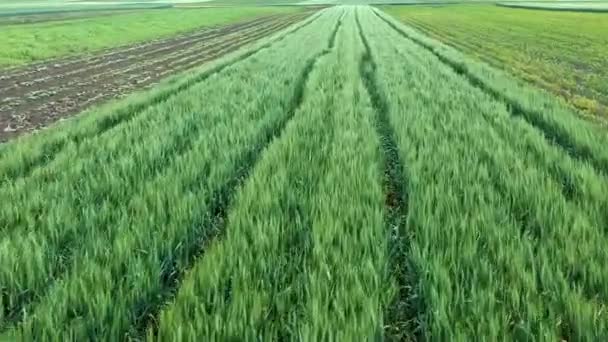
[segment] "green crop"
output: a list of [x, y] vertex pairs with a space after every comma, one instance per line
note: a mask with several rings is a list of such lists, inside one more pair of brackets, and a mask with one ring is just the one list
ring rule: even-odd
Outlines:
[[555, 96], [477, 61], [367, 6], [340, 6], [328, 9], [272, 37], [153, 89], [0, 147], [0, 339], [19, 340], [305, 340], [555, 340], [600, 341], [608, 339], [608, 249], [608, 156], [606, 131], [579, 117]]

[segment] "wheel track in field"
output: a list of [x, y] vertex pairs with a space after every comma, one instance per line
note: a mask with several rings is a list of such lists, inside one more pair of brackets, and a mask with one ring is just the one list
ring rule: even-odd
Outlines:
[[165, 275], [161, 280], [167, 290], [163, 296], [164, 300], [162, 305], [151, 308], [146, 312], [139, 313], [140, 321], [135, 322], [135, 331], [133, 339], [140, 339], [149, 331], [157, 338], [158, 319], [164, 304], [171, 302], [175, 296], [184, 277], [199, 258], [203, 256], [207, 247], [225, 231], [226, 221], [231, 204], [238, 190], [250, 176], [263, 152], [276, 140], [280, 138], [286, 126], [292, 119], [304, 101], [304, 93], [310, 76], [319, 60], [333, 51], [338, 31], [342, 24], [342, 16], [334, 27], [329, 40], [327, 48], [316, 55], [309, 60], [296, 83], [293, 97], [287, 115], [262, 135], [261, 143], [245, 153], [239, 164], [243, 165], [231, 179], [221, 189], [210, 197], [214, 199], [210, 207], [210, 214], [207, 221], [198, 224], [212, 227], [211, 233], [201, 237], [198, 243], [190, 246], [188, 254], [191, 256], [183, 269], [179, 269], [176, 260], [171, 260], [165, 263], [172, 266], [167, 268]]
[[318, 15], [303, 25], [290, 29], [281, 36], [239, 56], [232, 60], [212, 68], [185, 82], [154, 95], [149, 99], [141, 100], [127, 106], [111, 112], [94, 122], [82, 132], [78, 131], [65, 137], [55, 137], [45, 140], [36, 152], [28, 154], [27, 161], [6, 167], [2, 172], [4, 176], [0, 183], [7, 182], [20, 178], [28, 177], [34, 169], [44, 166], [52, 162], [61, 151], [70, 143], [78, 143], [91, 137], [105, 134], [125, 123], [131, 121], [146, 109], [163, 102], [175, 95], [182, 92], [233, 65], [280, 41], [316, 20]]
[[[61, 118], [78, 112], [91, 105], [124, 95], [136, 89], [148, 87], [169, 74], [182, 71], [237, 49], [255, 40], [286, 27], [309, 16], [313, 12], [305, 12], [292, 15], [267, 17], [243, 24], [237, 24], [217, 29], [190, 37], [177, 39], [177, 44], [171, 44], [176, 40], [148, 45], [143, 48], [127, 48], [128, 52], [112, 53], [96, 58], [94, 64], [78, 68], [71, 63], [67, 68], [73, 71], [64, 72], [65, 66], [53, 71], [41, 78], [39, 72], [33, 72], [23, 81], [24, 87], [11, 86], [1, 93], [4, 99], [0, 101], [0, 140], [5, 140], [26, 132], [43, 127]], [[139, 62], [141, 55], [147, 56], [147, 60]], [[178, 48], [174, 53], [166, 52]]]
[[410, 242], [406, 232], [407, 219], [409, 208], [409, 197], [406, 181], [406, 172], [400, 156], [395, 132], [391, 124], [388, 101], [377, 85], [376, 76], [376, 66], [369, 43], [363, 31], [359, 18], [359, 11], [356, 15], [357, 30], [365, 49], [360, 64], [360, 75], [366, 90], [369, 95], [376, 116], [374, 120], [376, 132], [380, 142], [384, 163], [384, 186], [386, 214], [384, 219], [389, 243], [389, 268], [397, 283], [397, 291], [392, 301], [386, 309], [385, 314], [384, 336], [390, 341], [417, 340], [421, 338], [419, 330], [415, 324], [418, 304], [413, 301], [414, 271], [408, 260]]
[[[262, 134], [263, 143], [257, 145], [245, 153], [241, 160], [244, 167], [239, 168], [233, 178], [221, 188], [221, 190], [211, 196], [213, 199], [208, 220], [199, 224], [214, 227], [213, 232], [220, 232], [226, 216], [229, 203], [237, 189], [247, 177], [264, 149], [275, 139], [279, 136], [286, 124], [290, 121], [303, 99], [304, 85], [300, 79], [296, 87], [293, 103], [288, 114], [279, 123]], [[5, 330], [20, 323], [23, 319], [19, 313], [33, 306], [41, 292], [29, 291], [19, 298], [17, 305], [5, 308], [4, 321], [0, 326], [0, 333]], [[143, 189], [162, 173], [170, 164], [169, 160], [173, 160], [188, 152], [194, 142], [194, 139], [182, 139], [174, 136], [173, 141], [177, 147], [175, 154], [159, 153], [159, 161], [164, 158], [168, 162], [159, 164], [163, 166], [150, 168], [148, 180], [136, 189]], [[207, 74], [200, 80], [177, 92], [182, 91], [193, 85], [226, 68], [252, 56], [261, 50], [267, 48], [303, 28], [313, 23], [316, 18], [306, 24], [296, 28], [282, 36], [265, 44], [257, 49], [251, 51]], [[66, 240], [66, 248], [60, 247], [64, 252], [61, 256], [62, 263], [56, 266], [53, 275], [44, 287], [46, 289], [50, 288], [55, 282], [62, 278], [66, 271], [70, 269], [71, 260], [74, 250], [68, 249]], [[176, 267], [174, 262], [170, 261], [166, 264], [173, 266], [167, 268], [164, 277], [161, 281], [169, 287], [171, 296], [178, 287], [174, 283], [178, 278], [183, 276]], [[212, 240], [212, 236], [206, 235], [200, 239], [199, 243], [192, 247], [193, 260], [202, 253], [201, 246]], [[142, 313], [141, 317], [146, 323], [137, 322], [139, 328], [137, 332], [145, 333], [145, 329], [155, 316], [148, 313]], [[314, 66], [312, 62], [307, 65], [303, 75], [307, 79]], [[203, 184], [204, 179], [198, 179], [192, 183]], [[188, 131], [183, 133], [189, 135], [196, 134], [196, 131]], [[154, 162], [150, 164], [158, 166], [159, 162]], [[0, 295], [4, 295], [1, 291]]]
[[495, 100], [506, 105], [507, 109], [512, 116], [522, 118], [531, 126], [538, 130], [549, 144], [558, 147], [566, 154], [579, 162], [588, 163], [593, 166], [597, 173], [604, 175], [608, 175], [608, 161], [595, 157], [593, 152], [586, 146], [577, 144], [569, 134], [561, 129], [542, 119], [542, 114], [535, 111], [527, 110], [521, 105], [514, 100], [494, 89], [481, 79], [470, 72], [466, 66], [460, 63], [452, 61], [434, 50], [433, 47], [417, 39], [410, 36], [389, 20], [380, 15], [374, 10], [374, 15], [384, 22], [404, 38], [416, 45], [424, 49], [437, 57], [439, 61], [446, 65], [458, 75], [462, 76], [474, 87], [480, 90]]

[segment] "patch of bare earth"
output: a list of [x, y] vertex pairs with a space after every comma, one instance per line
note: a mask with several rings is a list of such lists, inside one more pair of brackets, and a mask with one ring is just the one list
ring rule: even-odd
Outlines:
[[291, 25], [311, 15], [313, 11], [295, 14], [271, 16], [221, 27], [207, 28], [191, 33], [169, 38], [156, 40], [104, 51], [94, 55], [64, 58], [28, 66], [23, 68], [0, 71], [0, 142], [47, 126], [56, 121], [79, 112], [92, 105], [121, 97], [134, 91], [151, 86], [167, 76], [198, 66]]

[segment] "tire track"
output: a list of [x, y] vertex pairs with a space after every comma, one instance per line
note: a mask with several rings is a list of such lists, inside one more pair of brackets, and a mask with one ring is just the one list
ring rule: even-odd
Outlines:
[[[389, 20], [375, 12], [373, 13], [399, 34], [419, 47], [435, 55], [439, 61], [447, 66], [457, 75], [462, 77], [473, 87], [478, 89], [495, 101], [505, 104], [508, 112], [513, 120], [521, 120], [526, 127], [537, 133], [566, 160], [577, 161], [590, 167], [598, 178], [603, 180], [607, 164], [601, 158], [596, 158], [587, 146], [578, 144], [567, 132], [542, 119], [541, 113], [525, 108], [513, 99], [493, 88], [485, 81], [471, 72], [465, 63], [452, 60], [436, 51], [433, 46], [409, 35]], [[486, 166], [495, 193], [501, 194], [500, 198], [506, 205], [506, 211], [519, 231], [520, 236], [531, 240], [530, 252], [534, 257], [551, 255], [541, 252], [547, 248], [560, 248], [556, 241], [563, 241], [568, 236], [561, 236], [551, 230], [547, 231], [546, 223], [550, 221], [547, 214], [529, 212], [537, 200], [531, 196], [511, 196], [519, 191], [498, 171], [500, 167], [495, 155], [488, 150], [482, 150], [479, 155], [481, 163]], [[565, 203], [559, 205], [561, 212], [580, 212], [584, 214], [564, 214], [566, 219], [564, 227], [580, 230], [591, 226], [592, 214], [581, 202], [578, 181], [575, 174], [570, 174], [557, 159], [551, 162], [546, 171], [549, 175], [552, 182], [551, 186], [555, 186], [556, 191], [552, 196], [564, 198]], [[555, 265], [548, 267], [550, 273], [561, 274], [568, 283], [570, 292], [563, 296], [573, 296], [579, 301], [592, 305], [604, 301], [599, 290], [601, 281], [596, 279], [585, 279], [584, 275], [592, 266], [580, 268], [569, 267], [568, 262], [558, 258]], [[483, 120], [488, 122], [496, 139], [507, 142], [512, 139], [502, 127], [485, 116]], [[546, 285], [538, 275], [534, 289], [538, 293], [547, 293]], [[542, 153], [533, 144], [527, 143], [528, 152], [537, 159]], [[566, 341], [579, 333], [565, 328], [561, 333]], [[508, 143], [507, 154], [512, 155], [518, 151]], [[547, 247], [540, 241], [543, 237], [552, 243]], [[524, 165], [529, 162], [524, 158], [520, 161]], [[537, 264], [537, 259], [532, 267], [541, 268]], [[538, 204], [546, 208], [549, 203]], [[586, 256], [577, 256], [577, 259], [585, 259]], [[560, 305], [553, 302], [549, 305]], [[600, 220], [606, 220], [604, 215]]]
[[413, 301], [414, 270], [409, 263], [408, 258], [410, 241], [406, 229], [409, 206], [409, 197], [406, 182], [406, 175], [404, 165], [399, 155], [399, 151], [395, 132], [390, 121], [388, 101], [382, 93], [377, 83], [376, 65], [367, 39], [363, 31], [359, 17], [359, 11], [356, 15], [357, 29], [361, 40], [365, 48], [360, 64], [360, 74], [364, 85], [370, 97], [376, 115], [375, 122], [375, 128], [381, 144], [384, 161], [384, 181], [386, 213], [385, 220], [389, 243], [389, 268], [397, 283], [397, 290], [393, 300], [386, 309], [385, 316], [384, 335], [389, 341], [418, 340], [415, 322], [417, 316], [416, 305]]
[[[392, 23], [381, 16], [377, 12], [373, 12], [381, 19], [402, 36], [435, 55], [439, 61], [448, 66], [452, 71], [466, 79], [471, 85], [489, 96], [496, 101], [506, 104], [507, 111], [514, 120], [521, 120], [528, 127], [537, 132], [546, 141], [549, 146], [555, 147], [557, 151], [563, 152], [564, 158], [584, 164], [588, 164], [593, 171], [599, 181], [603, 181], [608, 173], [608, 161], [599, 157], [598, 159], [587, 147], [576, 144], [566, 132], [562, 131], [543, 120], [540, 113], [526, 111], [522, 106], [490, 87], [482, 80], [469, 72], [466, 66], [450, 60], [435, 51], [430, 47], [409, 36]], [[582, 202], [586, 201], [584, 189], [587, 185], [582, 184], [575, 174], [568, 172], [560, 162], [554, 160], [548, 168], [548, 173], [566, 201], [588, 215], [593, 214], [583, 207]], [[532, 227], [531, 219], [524, 209], [513, 210], [515, 216], [522, 227]], [[493, 124], [494, 129], [503, 140], [509, 141], [507, 132]], [[527, 147], [528, 152], [540, 159], [542, 151], [537, 150], [537, 146]], [[604, 225], [608, 220], [608, 214], [599, 215], [599, 219]], [[539, 231], [541, 227], [535, 226], [531, 231]]]

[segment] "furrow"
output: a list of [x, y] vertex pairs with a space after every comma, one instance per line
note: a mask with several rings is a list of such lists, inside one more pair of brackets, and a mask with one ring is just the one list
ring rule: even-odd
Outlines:
[[357, 11], [356, 20], [357, 28], [365, 49], [360, 65], [360, 73], [365, 87], [370, 97], [376, 114], [375, 125], [376, 132], [380, 139], [384, 163], [384, 183], [386, 212], [385, 223], [389, 237], [390, 269], [398, 284], [397, 292], [386, 310], [384, 333], [386, 338], [392, 341], [406, 340], [415, 340], [419, 337], [414, 335], [417, 330], [414, 324], [416, 317], [415, 306], [412, 302], [412, 285], [413, 269], [408, 265], [409, 239], [406, 227], [408, 212], [408, 196], [405, 170], [399, 154], [395, 134], [389, 117], [387, 100], [376, 83], [376, 65], [373, 58], [371, 49], [362, 28]]
[[[288, 25], [288, 21], [266, 27], [261, 25], [250, 32], [239, 32], [222, 36], [215, 40], [206, 41], [186, 49], [177, 49], [177, 53], [161, 56], [157, 59], [150, 59], [143, 62], [114, 69], [96, 74], [87, 75], [84, 79], [70, 81], [61, 85], [41, 91], [36, 91], [41, 95], [23, 95], [31, 100], [11, 105], [0, 106], [0, 116], [15, 113], [24, 118], [38, 117], [43, 113], [53, 113], [54, 117], [77, 111], [101, 100], [121, 95], [133, 89], [141, 88], [160, 78], [164, 75], [185, 69], [181, 66], [193, 60], [207, 60], [225, 52], [227, 47], [235, 49]], [[37, 107], [32, 107], [32, 102], [43, 103]], [[127, 82], [131, 79], [137, 79], [137, 82]]]

